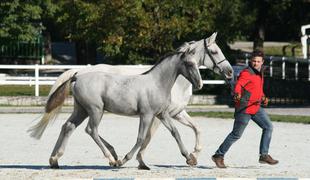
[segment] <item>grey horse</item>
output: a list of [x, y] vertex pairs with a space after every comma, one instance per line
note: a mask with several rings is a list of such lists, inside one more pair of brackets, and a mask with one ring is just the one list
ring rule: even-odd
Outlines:
[[[86, 129], [86, 131], [93, 139], [101, 149], [105, 157], [109, 159], [110, 166], [121, 166], [131, 159], [133, 155], [143, 143], [154, 117], [159, 118], [176, 140], [180, 149], [182, 155], [186, 158], [186, 162], [190, 165], [195, 165], [197, 162], [195, 157], [187, 151], [175, 126], [172, 122], [168, 107], [170, 103], [172, 87], [179, 75], [183, 75], [186, 79], [190, 81], [194, 87], [200, 89], [203, 85], [197, 64], [193, 58], [194, 50], [188, 51], [181, 53], [175, 53], [166, 57], [148, 71], [140, 75], [130, 75], [132, 76], [110, 74], [101, 72], [91, 72], [74, 76], [56, 90], [48, 102], [47, 107], [59, 106], [58, 102], [65, 98], [63, 95], [71, 84], [74, 100], [75, 100], [74, 109], [72, 114], [63, 126], [59, 137], [53, 151], [50, 160], [51, 167], [58, 167], [58, 158], [63, 154], [66, 143], [70, 135], [74, 130], [78, 126], [89, 116], [89, 120]], [[128, 116], [137, 115], [140, 117], [140, 122], [137, 140], [130, 152], [121, 160], [117, 160], [115, 156], [111, 154], [110, 150], [106, 148], [106, 141], [98, 135], [98, 129], [104, 110], [114, 113]]]
[[[232, 68], [220, 49], [215, 42], [216, 37], [216, 33], [206, 39], [203, 39], [199, 41], [192, 41], [188, 43], [185, 43], [177, 49], [178, 52], [182, 52], [186, 50], [196, 50], [195, 59], [199, 65], [203, 65], [217, 73], [223, 73], [227, 79], [232, 78], [233, 72]], [[190, 117], [185, 110], [185, 108], [192, 94], [191, 87], [191, 83], [182, 76], [179, 76], [174, 85], [171, 92], [171, 102], [168, 108], [172, 117], [185, 125], [190, 127], [194, 130], [196, 138], [195, 148], [192, 154], [197, 157], [202, 148], [200, 137], [200, 129]], [[50, 92], [49, 97], [54, 94], [55, 90], [77, 73], [79, 75], [91, 72], [105, 72], [119, 74], [134, 75], [145, 71], [150, 67], [143, 66], [143, 68], [131, 68], [127, 66], [114, 66], [102, 64], [78, 70], [76, 69], [69, 70], [65, 72], [57, 79]], [[140, 149], [137, 155], [137, 159], [139, 162], [139, 168], [145, 169], [149, 169], [142, 160], [142, 155], [152, 136], [160, 123], [159, 119], [155, 118], [151, 125], [150, 129], [148, 132], [146, 140]], [[48, 120], [53, 118], [59, 109], [59, 107], [50, 112], [46, 112], [41, 122], [34, 127], [31, 134], [33, 137], [40, 138], [47, 125]], [[107, 146], [111, 152], [114, 152], [113, 147]]]

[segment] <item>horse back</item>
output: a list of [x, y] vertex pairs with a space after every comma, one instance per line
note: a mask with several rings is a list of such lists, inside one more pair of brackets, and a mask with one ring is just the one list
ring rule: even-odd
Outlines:
[[141, 111], [147, 111], [147, 108], [154, 108], [155, 104], [149, 103], [150, 99], [152, 101], [158, 102], [158, 98], [153, 96], [156, 90], [156, 86], [151, 83], [146, 76], [142, 75], [137, 75], [127, 76], [104, 73], [97, 73], [87, 73], [76, 77], [76, 80], [73, 88], [74, 96], [87, 106], [91, 106], [88, 108], [96, 107], [100, 107], [110, 112], [118, 114], [127, 115], [135, 115], [141, 113]]

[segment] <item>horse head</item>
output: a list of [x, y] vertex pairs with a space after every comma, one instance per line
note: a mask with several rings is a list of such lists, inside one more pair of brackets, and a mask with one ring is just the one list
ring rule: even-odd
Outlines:
[[229, 62], [224, 55], [221, 50], [218, 46], [215, 41], [216, 39], [217, 33], [213, 33], [210, 37], [197, 41], [186, 42], [177, 49], [177, 51], [182, 52], [195, 49], [195, 59], [196, 59], [199, 66], [204, 66], [208, 69], [212, 70], [216, 73], [219, 74], [224, 75], [226, 79], [232, 79], [233, 77], [233, 69]]
[[186, 51], [182, 53], [181, 58], [182, 64], [180, 73], [189, 81], [190, 81], [195, 89], [201, 89], [203, 85], [202, 79], [200, 74], [199, 69], [197, 62], [195, 58], [195, 49], [189, 50], [191, 49], [187, 49]]
[[221, 50], [218, 46], [215, 41], [217, 34], [218, 33], [213, 33], [211, 36], [206, 39], [203, 39], [203, 46], [206, 53], [205, 54], [202, 64], [207, 67], [207, 68], [213, 70], [215, 73], [219, 74], [223, 74], [227, 79], [232, 79], [233, 77], [233, 69], [231, 65], [224, 55]]

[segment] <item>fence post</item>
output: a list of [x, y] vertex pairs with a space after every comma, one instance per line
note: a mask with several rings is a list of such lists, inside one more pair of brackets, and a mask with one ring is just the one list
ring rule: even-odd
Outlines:
[[248, 64], [249, 59], [248, 58], [249, 54], [247, 52], [245, 55], [246, 60], [245, 58], [246, 62], [245, 62], [247, 66]]
[[269, 67], [270, 71], [270, 77], [274, 76], [273, 75], [273, 65], [272, 56], [270, 56], [270, 69]]
[[45, 64], [45, 58], [43, 54], [41, 57], [41, 63], [42, 65]]
[[35, 64], [35, 96], [39, 96], [39, 65], [37, 64]]
[[295, 80], [298, 80], [298, 61], [295, 57]]
[[282, 60], [282, 79], [285, 79], [285, 58], [283, 55]]
[[42, 65], [45, 64], [45, 57], [44, 50], [45, 46], [44, 48], [44, 42], [42, 34], [41, 34], [38, 39], [38, 42], [37, 42], [39, 50], [38, 49], [39, 53], [38, 51], [39, 57], [41, 56], [41, 63]]
[[308, 81], [310, 81], [310, 57], [308, 60]]

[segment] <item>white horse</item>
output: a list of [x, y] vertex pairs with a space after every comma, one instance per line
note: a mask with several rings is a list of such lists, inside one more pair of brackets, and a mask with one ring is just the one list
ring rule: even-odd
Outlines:
[[[118, 75], [99, 72], [91, 72], [74, 76], [58, 88], [48, 101], [48, 105], [56, 106], [62, 106], [58, 102], [62, 101], [65, 97], [63, 95], [66, 90], [71, 84], [75, 103], [74, 110], [71, 116], [63, 126], [60, 134], [50, 159], [50, 163], [52, 167], [58, 167], [58, 159], [63, 153], [69, 137], [74, 130], [78, 126], [89, 116], [89, 119], [86, 131], [93, 139], [101, 149], [105, 157], [108, 158], [111, 166], [121, 166], [131, 159], [133, 155], [143, 143], [146, 137], [150, 125], [155, 117], [159, 118], [168, 129], [176, 140], [179, 146], [182, 155], [186, 158], [186, 162], [190, 165], [196, 165], [196, 158], [187, 151], [182, 141], [178, 131], [172, 122], [168, 107], [170, 103], [171, 94], [171, 90], [178, 76], [182, 75], [193, 84], [195, 88], [201, 89], [203, 85], [197, 64], [192, 55], [195, 50], [187, 51], [183, 53], [178, 52], [168, 56], [154, 66], [148, 71], [140, 75]], [[140, 122], [138, 135], [136, 143], [129, 153], [121, 160], [117, 160], [106, 146], [105, 140], [98, 135], [98, 127], [105, 110], [113, 113], [130, 116], [137, 115], [140, 117]]]
[[[217, 45], [215, 41], [216, 37], [216, 33], [206, 39], [203, 39], [199, 41], [193, 41], [188, 43], [184, 43], [181, 47], [176, 50], [179, 52], [183, 52], [188, 49], [189, 50], [195, 49], [194, 57], [198, 64], [199, 65], [203, 65], [217, 73], [223, 73], [227, 79], [232, 78], [233, 70], [229, 63], [226, 59], [221, 50]], [[172, 117], [183, 124], [192, 128], [195, 133], [196, 141], [194, 150], [192, 154], [197, 157], [202, 148], [200, 136], [200, 129], [190, 117], [185, 110], [185, 108], [188, 103], [191, 96], [191, 84], [183, 76], [179, 76], [174, 85], [171, 92], [171, 101], [168, 108]], [[82, 69], [74, 69], [64, 72], [57, 80], [53, 86], [49, 94], [49, 99], [62, 84], [72, 78], [76, 74], [80, 75], [91, 72], [105, 72], [117, 74], [123, 74], [130, 75], [139, 74], [150, 68], [152, 66], [141, 68], [130, 68], [127, 66], [114, 66], [102, 64]], [[37, 129], [30, 134], [34, 137], [40, 138], [48, 123], [46, 123], [56, 115], [60, 108], [50, 107], [46, 106], [46, 109], [50, 109], [50, 112], [46, 111], [41, 121], [33, 128]], [[156, 118], [155, 118], [147, 135], [146, 140], [137, 154], [137, 159], [139, 162], [139, 168], [145, 169], [149, 169], [142, 160], [142, 155], [153, 134], [157, 129], [160, 121]], [[110, 147], [110, 151], [113, 152], [113, 147]], [[113, 153], [116, 158], [118, 156]]]

